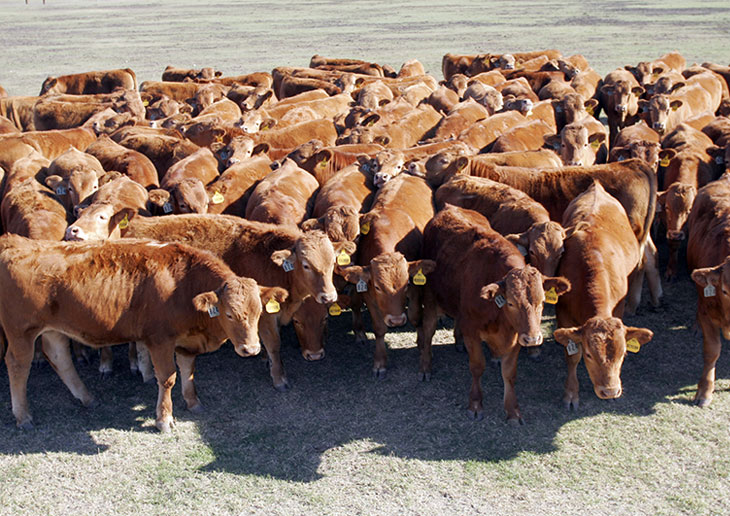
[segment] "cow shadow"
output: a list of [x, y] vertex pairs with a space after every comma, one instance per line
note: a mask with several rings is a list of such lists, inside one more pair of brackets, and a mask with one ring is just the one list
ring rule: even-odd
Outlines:
[[[198, 416], [186, 411], [178, 383], [172, 393], [177, 421], [192, 422], [215, 458], [201, 470], [270, 477], [305, 483], [321, 478], [338, 456], [350, 461], [373, 455], [430, 461], [463, 461], [498, 462], [512, 459], [521, 453], [548, 454], [557, 449], [556, 436], [570, 422], [607, 414], [635, 417], [650, 417], [661, 403], [690, 403], [701, 368], [701, 337], [692, 332], [695, 306], [694, 290], [686, 278], [667, 286], [664, 306], [657, 312], [644, 306], [637, 316], [625, 318], [628, 325], [649, 327], [656, 332], [653, 341], [625, 359], [622, 376], [625, 395], [617, 402], [600, 401], [594, 394], [583, 364], [579, 368], [581, 407], [576, 411], [567, 411], [560, 402], [566, 374], [562, 348], [549, 338], [538, 361], [520, 356], [516, 389], [526, 425], [515, 427], [505, 422], [502, 406], [502, 381], [498, 366], [489, 362], [482, 380], [484, 392], [484, 420], [475, 422], [466, 416], [467, 396], [470, 381], [467, 354], [454, 348], [451, 324], [442, 325], [434, 340], [433, 377], [428, 383], [417, 380], [418, 352], [412, 327], [388, 334], [388, 372], [384, 380], [371, 377], [373, 341], [356, 345], [348, 313], [331, 320], [325, 360], [307, 363], [300, 354], [293, 331], [287, 327], [283, 333], [282, 356], [292, 389], [284, 394], [274, 390], [264, 361], [257, 357], [242, 359], [227, 345], [217, 352], [199, 357], [196, 378], [199, 395], [207, 410]], [[86, 455], [106, 450], [94, 441], [93, 431], [107, 429], [154, 433], [155, 384], [144, 384], [126, 371], [125, 348], [115, 349], [115, 375], [112, 379], [100, 380], [94, 366], [80, 367], [80, 374], [100, 403], [94, 410], [84, 409], [77, 404], [51, 369], [32, 371], [29, 392], [37, 428], [27, 433], [15, 429], [5, 379], [0, 385], [0, 425], [6, 430], [0, 453], [6, 454], [63, 451]], [[718, 362], [718, 377], [727, 378], [730, 372], [730, 359], [726, 353]], [[0, 374], [7, 379], [3, 365]]]

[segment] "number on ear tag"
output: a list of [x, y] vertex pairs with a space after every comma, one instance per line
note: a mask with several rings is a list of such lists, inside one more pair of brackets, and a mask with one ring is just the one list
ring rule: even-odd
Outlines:
[[545, 303], [552, 304], [556, 304], [558, 301], [558, 295], [556, 292], [555, 287], [551, 287], [548, 291], [545, 292]]
[[337, 257], [336, 262], [338, 265], [343, 266], [350, 265], [351, 261], [350, 257], [344, 249], [342, 249], [340, 253], [339, 253]]
[[704, 292], [704, 297], [714, 297], [716, 294], [716, 289], [713, 285], [708, 283], [703, 292]]
[[626, 345], [627, 351], [634, 353], [638, 353], [640, 350], [641, 345], [640, 344], [637, 339], [633, 338], [626, 342]]
[[125, 229], [128, 227], [129, 223], [128, 215], [125, 214], [124, 218], [118, 223], [118, 227], [121, 229]]
[[359, 279], [359, 280], [356, 285], [356, 291], [359, 293], [366, 292], [368, 289], [367, 284], [363, 279]]
[[506, 303], [506, 299], [500, 294], [495, 297], [495, 304], [499, 307], [497, 308], [502, 308]]
[[366, 235], [369, 233], [370, 229], [370, 223], [368, 222], [366, 222], [361, 226], [360, 231], [361, 229], [361, 234]]
[[211, 306], [208, 310], [209, 317], [212, 318], [219, 316], [219, 311], [217, 307], [218, 306]]
[[570, 339], [567, 346], [566, 347], [567, 354], [571, 356], [577, 354], [579, 350], [577, 344], [571, 340]]
[[666, 167], [670, 164], [670, 160], [671, 161], [669, 157], [664, 157], [660, 162], [660, 166], [665, 167]]
[[163, 212], [167, 214], [173, 211], [173, 208], [169, 201], [163, 204]]
[[67, 190], [65, 186], [61, 185], [57, 187], [55, 191], [57, 195], [65, 195], [67, 192]]
[[265, 304], [265, 309], [267, 313], [276, 313], [280, 311], [280, 305], [276, 299], [272, 298]]
[[291, 272], [293, 269], [294, 271], [294, 264], [290, 261], [287, 258], [282, 264], [282, 268], [283, 268], [285, 272]]
[[225, 200], [224, 196], [219, 192], [214, 192], [216, 193], [212, 196], [211, 201], [214, 204], [220, 204], [224, 202]]
[[426, 276], [423, 274], [422, 269], [419, 268], [418, 272], [414, 275], [413, 279], [413, 283], [418, 286], [422, 286], [422, 285], [426, 284], [427, 280], [426, 281]]
[[342, 309], [336, 302], [331, 305], [330, 306], [328, 310], [329, 315], [334, 316], [338, 316], [342, 313]]

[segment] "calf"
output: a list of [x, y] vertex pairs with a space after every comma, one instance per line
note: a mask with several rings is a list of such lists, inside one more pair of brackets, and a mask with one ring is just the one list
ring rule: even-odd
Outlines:
[[504, 390], [504, 409], [510, 422], [523, 423], [515, 392], [516, 367], [520, 348], [541, 345], [543, 338], [540, 325], [545, 290], [552, 290], [559, 295], [571, 289], [567, 279], [545, 277], [533, 267], [525, 264], [523, 257], [515, 247], [490, 227], [486, 218], [476, 212], [448, 205], [434, 217], [424, 229], [424, 257], [435, 261], [435, 270], [427, 276], [424, 297], [424, 311], [422, 324], [418, 329], [418, 345], [421, 352], [419, 371], [420, 378], [429, 379], [431, 371], [431, 343], [440, 311], [451, 317], [462, 333], [469, 355], [469, 367], [472, 379], [469, 395], [469, 415], [477, 420], [483, 418], [481, 378], [486, 366], [481, 342], [486, 341], [493, 356], [500, 358]]
[[57, 93], [76, 94], [89, 94], [110, 93], [117, 89], [137, 90], [137, 82], [136, 75], [130, 68], [104, 71], [96, 71], [60, 76], [58, 77], [50, 76], [45, 79], [42, 85], [40, 95]]
[[[164, 433], [173, 427], [171, 392], [176, 376], [174, 355], [176, 349], [186, 350], [178, 355], [183, 385], [183, 394], [190, 409], [199, 403], [192, 384], [193, 370], [184, 353], [196, 354], [217, 349], [227, 338], [232, 341], [238, 354], [246, 356], [258, 353], [260, 348], [256, 330], [264, 299], [287, 297], [280, 289], [259, 289], [253, 280], [236, 276], [224, 263], [210, 254], [181, 244], [161, 244], [145, 241], [129, 241], [103, 244], [34, 242], [18, 236], [6, 235], [0, 238], [0, 285], [8, 295], [0, 298], [0, 321], [7, 340], [6, 362], [9, 376], [13, 413], [20, 428], [32, 428], [32, 420], [26, 396], [28, 376], [36, 337], [44, 334], [44, 351], [57, 372], [74, 396], [87, 406], [94, 402], [72, 365], [65, 335], [95, 347], [136, 340], [144, 341], [150, 353], [158, 384], [156, 427]], [[43, 269], [43, 282], [34, 273]]]
[[628, 277], [639, 264], [641, 252], [623, 208], [619, 202], [607, 193], [597, 180], [590, 188], [574, 199], [565, 211], [563, 223], [568, 235], [565, 241], [565, 251], [557, 272], [566, 277], [574, 287], [572, 291], [559, 299], [556, 310], [558, 328], [554, 333], [555, 340], [564, 345], [568, 372], [563, 400], [566, 407], [576, 409], [579, 404], [579, 388], [577, 376], [577, 367], [583, 355], [596, 395], [602, 399], [620, 398], [622, 391], [620, 372], [627, 350], [627, 343], [633, 339], [641, 346], [654, 336], [650, 330], [625, 326], [621, 320], [628, 288]]

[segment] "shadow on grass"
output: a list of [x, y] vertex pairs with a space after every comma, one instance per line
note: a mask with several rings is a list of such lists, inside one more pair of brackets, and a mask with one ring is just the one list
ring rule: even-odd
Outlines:
[[[701, 340], [691, 332], [695, 306], [693, 290], [686, 279], [666, 287], [667, 301], [659, 313], [645, 308], [637, 316], [626, 318], [629, 325], [650, 327], [656, 337], [638, 353], [627, 356], [623, 369], [624, 397], [613, 404], [596, 398], [583, 365], [579, 367], [581, 406], [575, 413], [565, 410], [560, 402], [566, 373], [562, 349], [549, 339], [538, 362], [519, 357], [517, 392], [526, 425], [517, 428], [505, 423], [502, 405], [502, 379], [497, 365], [489, 365], [483, 377], [484, 421], [470, 421], [465, 414], [470, 377], [466, 353], [455, 351], [450, 327], [438, 332], [434, 347], [434, 370], [431, 382], [417, 381], [418, 354], [413, 330], [388, 333], [389, 367], [385, 380], [371, 377], [373, 340], [366, 345], [355, 345], [348, 314], [332, 320], [326, 358], [319, 362], [304, 362], [291, 329], [283, 331], [282, 357], [293, 390], [280, 394], [273, 389], [264, 362], [258, 358], [241, 359], [229, 345], [215, 353], [199, 357], [196, 378], [199, 394], [207, 410], [201, 416], [186, 412], [178, 383], [172, 394], [176, 419], [194, 421], [202, 438], [216, 458], [202, 469], [312, 483], [324, 475], [341, 454], [351, 457], [376, 455], [428, 461], [470, 461], [497, 462], [511, 459], [523, 452], [546, 454], [556, 450], [556, 434], [569, 422], [608, 413], [632, 417], [651, 416], [659, 403], [690, 403], [701, 367]], [[126, 371], [125, 350], [119, 347], [115, 355], [116, 374], [109, 380], [100, 380], [92, 366], [81, 367], [82, 378], [101, 403], [92, 411], [79, 407], [51, 369], [32, 371], [29, 392], [37, 429], [26, 433], [15, 429], [5, 380], [0, 387], [0, 425], [5, 428], [0, 454], [62, 451], [84, 454], [103, 452], [90, 436], [92, 431], [110, 428], [146, 432], [153, 417], [157, 385], [145, 385]], [[728, 377], [730, 362], [726, 353], [717, 365], [720, 378]]]

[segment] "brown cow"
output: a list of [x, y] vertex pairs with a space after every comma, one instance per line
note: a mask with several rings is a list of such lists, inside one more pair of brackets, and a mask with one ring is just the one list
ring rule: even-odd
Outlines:
[[468, 84], [467, 88], [461, 96], [463, 102], [472, 98], [478, 103], [485, 107], [490, 115], [499, 111], [503, 108], [504, 102], [502, 93], [494, 87], [486, 85], [479, 81], [472, 80]]
[[148, 157], [155, 167], [159, 178], [163, 178], [169, 168], [175, 163], [199, 150], [199, 146], [181, 137], [180, 132], [172, 131], [168, 134], [162, 131], [149, 128], [142, 128], [140, 126], [122, 128], [111, 135], [112, 140], [127, 148], [141, 153]]
[[424, 138], [426, 134], [438, 124], [442, 117], [432, 106], [425, 104], [415, 108], [398, 121], [387, 125], [377, 125], [362, 127], [357, 127], [345, 138], [338, 139], [338, 143], [377, 143], [389, 148], [402, 149], [414, 146]]
[[139, 92], [132, 90], [120, 90], [113, 93], [103, 93], [92, 95], [57, 95], [43, 96], [35, 103], [33, 110], [34, 126], [36, 130], [66, 129], [81, 126], [97, 113], [110, 107], [115, 113], [128, 115], [128, 119], [136, 121], [144, 121], [145, 109]]
[[527, 257], [530, 264], [547, 276], [554, 276], [563, 250], [563, 243], [565, 232], [559, 223], [550, 220], [547, 210], [540, 204], [519, 190], [498, 182], [483, 178], [468, 176], [456, 176], [436, 190], [434, 198], [437, 210], [442, 210], [447, 204], [475, 211], [486, 217], [492, 228], [518, 247], [521, 253]]
[[204, 147], [175, 163], [170, 167], [160, 183], [161, 188], [170, 192], [171, 202], [173, 209], [173, 213], [206, 213], [208, 209], [208, 197], [206, 191], [206, 186], [218, 178], [218, 160], [208, 148]]
[[670, 52], [652, 61], [648, 61], [639, 62], [636, 66], [626, 65], [625, 69], [629, 71], [633, 74], [640, 85], [645, 88], [650, 84], [654, 83], [659, 76], [669, 71], [680, 72], [684, 70], [686, 63], [685, 59], [677, 52]]
[[516, 111], [511, 110], [502, 113], [498, 113], [476, 123], [458, 135], [458, 140], [466, 144], [475, 149], [481, 150], [491, 144], [502, 134], [511, 128], [526, 121], [526, 117]]
[[588, 166], [606, 162], [607, 154], [606, 142], [608, 138], [607, 132], [602, 123], [591, 117], [586, 117], [581, 120], [565, 125], [558, 135], [545, 137], [545, 142], [559, 153], [564, 166]]
[[640, 86], [631, 72], [623, 69], [617, 69], [606, 76], [600, 89], [599, 97], [600, 103], [607, 116], [609, 129], [609, 140], [611, 145], [619, 130], [638, 121], [639, 105], [639, 99], [645, 92], [644, 88]]
[[56, 194], [70, 213], [77, 206], [99, 188], [99, 179], [106, 173], [98, 159], [91, 155], [72, 147], [51, 162], [45, 182]]
[[[412, 323], [417, 325], [420, 315], [416, 307], [418, 295], [408, 283], [420, 270], [422, 276], [434, 268], [432, 262], [419, 260], [423, 229], [434, 213], [431, 189], [423, 179], [402, 173], [380, 189], [370, 210], [361, 217], [362, 234], [358, 246], [357, 265], [341, 269], [340, 274], [349, 282], [354, 284], [364, 299], [370, 313], [376, 339], [373, 368], [373, 374], [379, 378], [385, 377], [387, 361], [385, 339], [387, 328], [401, 326], [406, 323], [409, 315]], [[357, 296], [353, 301], [353, 327], [357, 342], [366, 342]], [[406, 315], [406, 297], [409, 297], [409, 313]]]
[[244, 217], [249, 197], [260, 180], [267, 176], [271, 171], [270, 165], [271, 161], [266, 154], [256, 154], [250, 158], [242, 159], [229, 167], [214, 181], [206, 188], [209, 200], [208, 213], [217, 214], [222, 213]]
[[446, 115], [434, 128], [435, 133], [431, 141], [439, 141], [455, 138], [474, 123], [486, 118], [491, 114], [484, 106], [473, 99], [469, 99], [453, 106]]
[[715, 367], [721, 352], [722, 338], [730, 335], [729, 307], [730, 303], [730, 259], [730, 181], [730, 175], [724, 174], [721, 178], [710, 183], [698, 191], [689, 220], [689, 232], [687, 248], [687, 263], [697, 288], [697, 321], [703, 333], [703, 358], [704, 364], [694, 400], [696, 404], [702, 407], [708, 406], [712, 400], [715, 382]]
[[439, 312], [451, 316], [462, 333], [469, 355], [469, 367], [472, 379], [469, 397], [468, 415], [476, 419], [483, 418], [481, 378], [486, 365], [481, 342], [486, 341], [493, 356], [501, 358], [501, 367], [504, 384], [504, 409], [510, 422], [523, 423], [514, 388], [517, 360], [520, 348], [540, 345], [543, 339], [540, 324], [545, 290], [552, 290], [559, 295], [570, 289], [570, 283], [563, 278], [545, 277], [533, 267], [525, 264], [523, 257], [515, 247], [490, 227], [486, 218], [474, 211], [450, 206], [436, 214], [424, 231], [424, 257], [435, 260], [436, 268], [428, 277], [425, 287], [423, 323], [418, 329], [418, 344], [421, 351], [419, 374], [422, 379], [429, 379], [431, 370], [431, 344]]
[[153, 188], [159, 186], [159, 181], [156, 170], [153, 163], [143, 154], [133, 150], [128, 149], [118, 144], [106, 135], [101, 135], [97, 140], [86, 148], [85, 152], [97, 158], [106, 171], [118, 171], [124, 174], [134, 181], [146, 188]]
[[543, 147], [544, 143], [544, 138], [549, 135], [553, 134], [553, 128], [548, 124], [538, 119], [536, 120], [530, 120], [511, 128], [498, 137], [490, 148], [490, 152], [499, 153], [499, 152], [520, 151], [537, 150]]
[[205, 67], [201, 69], [188, 69], [178, 68], [171, 65], [168, 65], [163, 72], [161, 77], [162, 81], [182, 82], [188, 79], [195, 81], [196, 80], [208, 80], [213, 79], [222, 75], [222, 72], [215, 70], [211, 67]]
[[625, 326], [621, 320], [628, 291], [628, 277], [639, 264], [642, 254], [622, 205], [605, 190], [597, 180], [588, 189], [573, 200], [564, 213], [563, 224], [568, 235], [565, 241], [565, 251], [557, 272], [569, 280], [573, 289], [559, 299], [556, 310], [558, 328], [554, 333], [555, 340], [564, 345], [568, 371], [563, 402], [567, 408], [577, 409], [579, 404], [579, 388], [577, 376], [577, 367], [582, 355], [596, 394], [601, 399], [619, 398], [622, 393], [620, 373], [629, 342], [635, 339], [637, 347], [646, 343], [654, 336], [650, 330]]
[[67, 224], [67, 218], [66, 209], [54, 196], [51, 190], [40, 183], [32, 176], [14, 185], [3, 198], [0, 207], [3, 229], [8, 233], [13, 233], [34, 239], [55, 240], [62, 240]]
[[[209, 253], [182, 244], [162, 244], [146, 241], [128, 241], [103, 244], [38, 242], [11, 235], [0, 237], [1, 282], [3, 291], [10, 295], [0, 298], [0, 319], [8, 344], [5, 358], [9, 376], [13, 411], [19, 428], [33, 428], [26, 395], [28, 378], [36, 336], [44, 335], [44, 352], [72, 394], [86, 406], [94, 402], [71, 363], [66, 336], [95, 347], [130, 341], [144, 341], [150, 353], [158, 383], [156, 426], [163, 433], [173, 428], [171, 393], [176, 377], [174, 354], [177, 348], [184, 396], [190, 410], [200, 406], [192, 381], [192, 356], [217, 349], [227, 338], [232, 341], [238, 354], [246, 356], [258, 353], [260, 349], [256, 328], [262, 309], [262, 299], [285, 298], [287, 294], [279, 289], [259, 289], [255, 281], [237, 276], [221, 261]], [[34, 276], [38, 270], [43, 270], [43, 282]]]
[[616, 138], [610, 152], [608, 162], [622, 161], [628, 159], [637, 158], [642, 160], [656, 171], [659, 164], [660, 136], [642, 120], [638, 123], [621, 129]]
[[556, 124], [558, 131], [568, 124], [581, 121], [588, 116], [592, 116], [598, 107], [598, 101], [595, 99], [584, 100], [583, 97], [576, 93], [572, 93], [565, 96], [553, 103], [555, 115]]
[[37, 96], [12, 96], [10, 97], [0, 97], [0, 115], [7, 118], [19, 129], [23, 131], [34, 131], [34, 113], [33, 108], [40, 98]]
[[71, 147], [82, 150], [97, 139], [93, 130], [82, 128], [74, 129], [43, 131], [34, 131], [0, 136], [0, 167], [9, 170], [15, 160], [29, 155], [31, 151], [35, 150], [47, 158], [52, 160], [64, 153]]
[[82, 94], [87, 94], [110, 93], [117, 89], [137, 90], [137, 82], [136, 75], [130, 68], [104, 71], [96, 71], [67, 75], [56, 77], [50, 76], [45, 79], [42, 85], [40, 95], [62, 93], [79, 95]]

